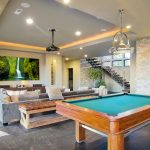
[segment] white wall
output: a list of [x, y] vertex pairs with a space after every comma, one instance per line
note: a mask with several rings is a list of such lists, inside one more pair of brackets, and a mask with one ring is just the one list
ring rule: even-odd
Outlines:
[[64, 59], [64, 63], [63, 68], [64, 68], [63, 73], [63, 84], [67, 89], [69, 84], [68, 83], [68, 70], [69, 68], [73, 68], [73, 90], [77, 90], [79, 88], [80, 84], [80, 60], [76, 60], [66, 61]]
[[116, 71], [119, 75], [128, 81], [130, 81], [130, 67], [113, 67], [112, 69]]
[[122, 92], [123, 88], [122, 86], [121, 86], [114, 80], [109, 76], [106, 74], [104, 76], [104, 81], [105, 79], [106, 86], [108, 90], [108, 91], [115, 92]]
[[[19, 57], [34, 58], [39, 59], [39, 66], [40, 80], [30, 81], [29, 80], [29, 84], [40, 83], [45, 83], [45, 76], [44, 72], [45, 68], [45, 54], [36, 53], [30, 52], [24, 52], [12, 50], [0, 50], [0, 56], [10, 56]], [[20, 84], [20, 81], [0, 81], [0, 85], [13, 85]]]
[[45, 84], [47, 85], [45, 86], [50, 86], [51, 84], [51, 65], [53, 62], [54, 68], [54, 85], [52, 86], [60, 87], [61, 89], [62, 85], [62, 75], [63, 77], [62, 72], [62, 65], [63, 67], [62, 62], [62, 58], [63, 57], [54, 55], [48, 54], [46, 54], [46, 62], [45, 67], [46, 65], [45, 77], [47, 80]]
[[[51, 64], [53, 60], [56, 72], [55, 70], [55, 85], [59, 87], [62, 87], [62, 56], [53, 55], [49, 54], [41, 53], [27, 52], [11, 50], [1, 50], [0, 48], [0, 56], [10, 56], [19, 57], [34, 58], [39, 59], [39, 66], [40, 80], [36, 80], [28, 81], [30, 85], [34, 84], [38, 84], [50, 85], [51, 83]], [[15, 85], [20, 84], [21, 81], [0, 81], [0, 85]]]

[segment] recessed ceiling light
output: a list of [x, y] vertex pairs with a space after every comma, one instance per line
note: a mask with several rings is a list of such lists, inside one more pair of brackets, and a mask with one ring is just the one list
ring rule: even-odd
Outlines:
[[86, 58], [89, 56], [86, 54], [83, 56]]
[[82, 48], [84, 47], [80, 47], [80, 50], [84, 49]]
[[33, 19], [31, 18], [27, 18], [26, 21], [26, 23], [30, 25], [34, 23]]
[[126, 28], [129, 29], [131, 28], [131, 25], [127, 25]]
[[21, 3], [21, 7], [28, 8], [31, 6], [29, 3]]
[[16, 15], [20, 15], [23, 11], [23, 9], [16, 9], [14, 13]]
[[57, 52], [57, 55], [60, 55], [60, 52]]
[[65, 58], [66, 61], [70, 60], [68, 59], [70, 58]]
[[100, 30], [102, 31], [100, 32], [103, 32], [108, 31], [104, 28]]
[[63, 0], [65, 4], [66, 4], [70, 3], [70, 0]]
[[76, 36], [80, 36], [82, 34], [81, 31], [76, 31], [75, 34]]

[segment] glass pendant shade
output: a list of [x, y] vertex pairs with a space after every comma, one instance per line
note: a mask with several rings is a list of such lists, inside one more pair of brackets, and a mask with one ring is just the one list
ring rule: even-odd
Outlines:
[[130, 52], [131, 48], [130, 49], [130, 44], [129, 40], [127, 36], [123, 31], [122, 26], [122, 16], [123, 10], [119, 10], [121, 18], [121, 27], [120, 31], [115, 34], [113, 38], [113, 41], [111, 49], [108, 51], [112, 54], [121, 53], [125, 53]]

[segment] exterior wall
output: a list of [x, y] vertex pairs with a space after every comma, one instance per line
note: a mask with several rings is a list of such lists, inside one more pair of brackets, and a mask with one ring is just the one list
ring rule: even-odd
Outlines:
[[80, 84], [80, 60], [75, 60], [67, 61], [63, 60], [64, 62], [64, 67], [63, 65], [64, 70], [63, 71], [63, 87], [64, 85], [67, 89], [69, 84], [68, 83], [68, 70], [69, 68], [73, 68], [73, 90], [77, 90], [79, 88]]
[[136, 85], [135, 90], [136, 93], [150, 95], [150, 38], [147, 38], [137, 41], [137, 45], [136, 58], [136, 75], [135, 84], [136, 82], [135, 87]]

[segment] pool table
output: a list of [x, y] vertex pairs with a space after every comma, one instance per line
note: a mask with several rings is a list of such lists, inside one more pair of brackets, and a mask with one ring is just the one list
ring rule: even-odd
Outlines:
[[77, 142], [81, 142], [85, 140], [85, 128], [88, 129], [93, 129], [93, 131], [101, 132], [102, 133], [108, 136], [108, 150], [124, 150], [124, 137], [125, 133], [126, 133], [135, 128], [136, 128], [145, 123], [149, 123], [150, 119], [150, 96], [149, 96], [130, 94], [123, 93], [123, 94], [112, 95], [101, 97], [90, 99], [79, 100], [67, 101], [61, 101], [56, 103], [56, 112], [75, 121], [76, 135], [76, 140]]

